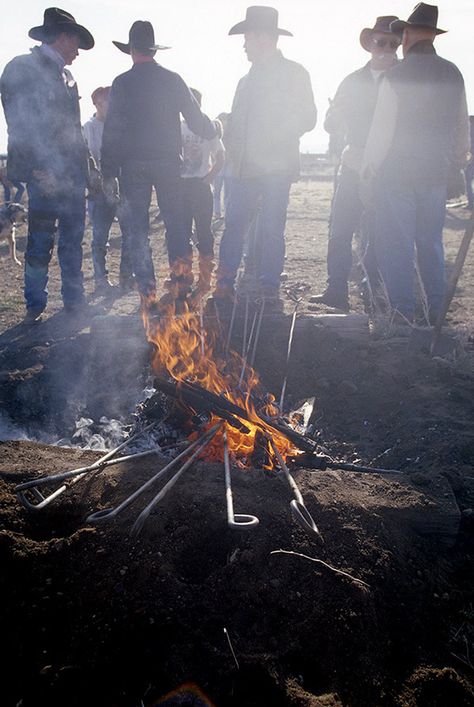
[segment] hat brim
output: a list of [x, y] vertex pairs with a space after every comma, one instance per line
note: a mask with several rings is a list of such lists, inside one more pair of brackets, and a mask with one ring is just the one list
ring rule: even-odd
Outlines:
[[400, 20], [396, 20], [390, 24], [391, 31], [397, 34], [402, 34], [406, 27], [416, 27], [428, 29], [434, 31], [436, 35], [442, 34], [448, 31], [437, 28], [434, 28], [427, 25], [412, 23]]
[[66, 22], [64, 23], [57, 23], [54, 28], [49, 29], [43, 25], [41, 26], [34, 27], [28, 32], [28, 36], [34, 40], [44, 42], [50, 40], [53, 33], [56, 32], [73, 32], [77, 34], [80, 41], [79, 48], [83, 50], [88, 50], [93, 48], [95, 44], [95, 41], [91, 33], [84, 27], [75, 23]]
[[[251, 31], [260, 32], [270, 31], [265, 28], [256, 26], [250, 23], [246, 20], [238, 23], [232, 27], [228, 33], [228, 35], [235, 35], [244, 34]], [[280, 28], [276, 28], [276, 34], [284, 36], [294, 36], [291, 32]]]
[[[129, 54], [131, 53], [131, 45], [128, 43], [123, 43], [118, 41], [112, 40], [112, 42], [118, 49], [124, 53]], [[172, 48], [168, 46], [158, 45], [154, 45], [154, 46], [143, 48], [136, 47], [136, 49], [141, 49], [144, 51], [152, 51], [167, 50]]]
[[394, 32], [392, 29], [393, 22], [390, 26], [390, 32], [385, 32], [381, 30], [375, 30], [372, 28], [364, 28], [361, 32], [359, 39], [361, 45], [364, 50], [371, 53], [370, 42], [371, 37], [374, 33], [385, 34], [389, 36], [396, 36], [400, 39], [401, 32]]

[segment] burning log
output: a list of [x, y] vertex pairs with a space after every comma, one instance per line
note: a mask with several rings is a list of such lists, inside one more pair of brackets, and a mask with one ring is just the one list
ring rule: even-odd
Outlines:
[[217, 402], [209, 400], [209, 396], [215, 395], [204, 390], [207, 396], [196, 390], [188, 384], [183, 382], [172, 382], [161, 379], [155, 379], [155, 387], [170, 397], [175, 399], [183, 403], [197, 412], [205, 413], [209, 412], [226, 421], [232, 426], [244, 434], [249, 434], [250, 430], [236, 417], [226, 409], [219, 405], [222, 396], [215, 396]]
[[169, 396], [187, 403], [194, 409], [209, 411], [227, 421], [235, 427], [246, 434], [251, 431], [237, 419], [248, 421], [258, 425], [260, 420], [261, 427], [267, 426], [283, 435], [298, 448], [307, 452], [315, 452], [318, 444], [310, 438], [295, 431], [282, 420], [276, 420], [266, 415], [258, 413], [258, 420], [250, 419], [249, 413], [243, 408], [235, 404], [223, 395], [219, 395], [203, 388], [197, 384], [185, 381], [175, 382], [170, 382], [160, 378], [155, 378], [155, 387]]

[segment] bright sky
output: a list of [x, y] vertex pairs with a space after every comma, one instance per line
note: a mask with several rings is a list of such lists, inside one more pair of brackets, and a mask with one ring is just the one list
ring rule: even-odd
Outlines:
[[[71, 68], [80, 88], [82, 119], [84, 123], [94, 112], [89, 95], [96, 86], [110, 84], [114, 77], [130, 68], [131, 60], [112, 45], [111, 40], [128, 41], [128, 30], [135, 19], [150, 20], [155, 28], [156, 42], [171, 46], [171, 50], [157, 53], [157, 58], [164, 66], [180, 73], [187, 83], [203, 92], [203, 108], [212, 118], [222, 111], [229, 111], [237, 82], [250, 68], [243, 50], [243, 36], [227, 36], [230, 27], [245, 17], [248, 0], [167, 0], [160, 2], [147, 0], [82, 0], [61, 0], [60, 5], [91, 31], [97, 43], [93, 50], [81, 52]], [[318, 126], [302, 139], [302, 151], [325, 151], [328, 138], [321, 126], [328, 104], [342, 78], [365, 63], [370, 56], [359, 46], [359, 35], [362, 28], [373, 26], [376, 16], [391, 14], [407, 19], [416, 3], [412, 0], [363, 0], [359, 3], [352, 0], [274, 0], [280, 15], [280, 26], [293, 32], [294, 38], [281, 37], [279, 46], [287, 57], [303, 64], [311, 75], [319, 115]], [[436, 40], [437, 53], [457, 64], [465, 78], [469, 110], [474, 113], [474, 91], [473, 32], [474, 8], [472, 0], [445, 0], [439, 6], [439, 27], [450, 31]], [[30, 27], [42, 24], [43, 12], [48, 5], [38, 0], [21, 0], [8, 3], [8, 11], [3, 12], [0, 30], [0, 71], [13, 56], [27, 52], [36, 43], [27, 37]], [[0, 152], [6, 151], [6, 129], [2, 113], [0, 120]]]

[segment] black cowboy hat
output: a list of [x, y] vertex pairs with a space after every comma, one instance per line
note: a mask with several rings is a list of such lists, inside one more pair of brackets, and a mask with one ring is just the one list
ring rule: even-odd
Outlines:
[[62, 32], [73, 32], [77, 34], [80, 41], [79, 48], [85, 50], [91, 49], [94, 45], [94, 39], [91, 33], [84, 27], [76, 23], [75, 18], [69, 13], [59, 8], [52, 7], [45, 10], [44, 15], [43, 25], [31, 28], [28, 34], [29, 37], [38, 41], [45, 42], [51, 41], [55, 36]]
[[272, 7], [262, 6], [252, 6], [247, 8], [245, 20], [234, 25], [227, 34], [231, 35], [244, 34], [249, 31], [266, 32], [278, 34], [278, 35], [293, 36], [291, 32], [278, 28], [278, 11]]
[[399, 40], [401, 35], [396, 33], [391, 29], [391, 24], [399, 19], [397, 16], [381, 16], [376, 18], [376, 21], [373, 28], [365, 28], [361, 31], [360, 38], [360, 43], [364, 50], [371, 52], [370, 43], [371, 38], [374, 33], [380, 33], [396, 35]]
[[118, 42], [113, 40], [113, 43], [118, 49], [127, 54], [131, 54], [131, 48], [148, 52], [149, 51], [153, 51], [170, 49], [170, 47], [155, 44], [155, 38], [153, 26], [149, 21], [139, 21], [134, 22], [131, 27], [129, 33], [129, 42], [127, 43]]
[[407, 21], [397, 20], [391, 24], [391, 31], [402, 33], [405, 28], [410, 26], [426, 28], [435, 31], [436, 34], [441, 34], [447, 31], [437, 28], [438, 12], [438, 7], [420, 2], [415, 7]]

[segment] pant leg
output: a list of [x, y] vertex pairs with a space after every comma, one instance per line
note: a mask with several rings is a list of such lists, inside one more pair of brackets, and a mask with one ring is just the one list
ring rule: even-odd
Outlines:
[[283, 271], [285, 252], [285, 240], [284, 236], [291, 183], [290, 177], [282, 176], [269, 176], [261, 179], [262, 205], [257, 230], [257, 237], [261, 243], [260, 274], [260, 282], [264, 286], [279, 288], [280, 284], [280, 278]]
[[130, 215], [130, 206], [123, 196], [117, 208], [117, 217], [119, 222], [121, 233], [121, 251], [119, 273], [121, 279], [126, 280], [132, 277], [134, 272], [133, 265], [132, 239], [131, 234], [132, 233]]
[[425, 291], [431, 317], [435, 316], [441, 307], [445, 290], [445, 276], [443, 238], [443, 229], [445, 218], [446, 194], [446, 186], [435, 186], [423, 189], [417, 188], [416, 246], [418, 266]]
[[28, 232], [25, 256], [25, 268], [24, 275], [25, 279], [24, 292], [27, 308], [37, 308], [42, 309], [46, 308], [48, 293], [47, 289], [48, 277], [48, 269], [52, 254], [56, 229], [56, 223], [58, 215], [57, 206], [52, 199], [46, 198], [42, 195], [36, 182], [32, 181], [27, 184], [28, 196]]
[[183, 203], [182, 210], [183, 226], [187, 235], [186, 236], [191, 244], [193, 241], [194, 207], [194, 189], [193, 189], [195, 180], [192, 178], [182, 178], [182, 197]]
[[96, 281], [104, 279], [108, 276], [108, 271], [106, 263], [106, 257], [108, 249], [108, 242], [110, 230], [116, 211], [115, 205], [109, 204], [103, 195], [99, 195], [94, 199], [92, 211], [92, 257], [94, 269], [94, 276]]
[[375, 246], [378, 265], [388, 294], [391, 306], [409, 318], [414, 314], [414, 246], [417, 226], [416, 221], [416, 200], [414, 190], [406, 189], [380, 181], [377, 187], [376, 194], [375, 227]]
[[214, 253], [214, 237], [211, 228], [213, 209], [213, 199], [210, 185], [199, 178], [195, 182], [192, 189], [194, 219], [198, 244], [198, 249], [201, 256], [212, 257]]
[[344, 296], [348, 294], [348, 281], [352, 265], [352, 238], [359, 225], [361, 219], [363, 208], [359, 195], [359, 178], [355, 171], [348, 169], [343, 169], [339, 178], [332, 206], [328, 243], [327, 261], [328, 281], [328, 289]]
[[468, 204], [471, 208], [474, 204], [474, 197], [472, 185], [472, 182], [474, 178], [474, 161], [471, 161], [466, 167], [464, 171], [465, 176], [466, 188], [466, 193], [468, 201]]
[[222, 202], [222, 190], [224, 182], [224, 178], [223, 174], [219, 174], [213, 181], [212, 185], [213, 201], [213, 213], [216, 215], [220, 215], [222, 212], [221, 204]]
[[183, 211], [183, 179], [179, 176], [157, 174], [154, 180], [154, 184], [157, 196], [158, 205], [165, 225], [166, 239], [169, 262], [172, 269], [177, 262], [189, 261], [192, 256], [192, 252], [189, 233], [186, 229]]
[[64, 305], [78, 304], [84, 300], [84, 292], [82, 266], [82, 260], [83, 252], [82, 248], [85, 226], [85, 183], [80, 181], [74, 183], [65, 196], [61, 198], [58, 223], [58, 256], [61, 272], [62, 286], [61, 291]]
[[225, 227], [220, 246], [218, 271], [217, 276], [219, 281], [228, 284], [233, 284], [236, 274], [241, 262], [245, 235], [249, 227], [251, 219], [255, 210], [259, 194], [258, 185], [255, 179], [240, 180], [235, 178], [229, 178], [227, 185], [228, 187], [226, 210]]
[[21, 203], [21, 201], [25, 191], [25, 187], [23, 183], [19, 182], [14, 182], [14, 186], [16, 190], [14, 198], [14, 202], [17, 203]]
[[123, 195], [129, 205], [131, 236], [130, 240], [131, 244], [133, 263], [133, 268], [136, 277], [139, 293], [147, 297], [154, 295], [156, 291], [156, 282], [149, 237], [149, 210], [151, 199], [153, 180], [150, 170], [146, 165], [132, 162], [124, 166], [122, 176]]

